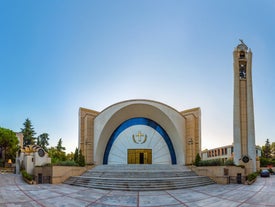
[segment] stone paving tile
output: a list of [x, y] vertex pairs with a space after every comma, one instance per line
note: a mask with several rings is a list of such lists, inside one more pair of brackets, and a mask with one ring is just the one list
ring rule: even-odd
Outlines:
[[5, 205], [4, 206], [1, 205], [1, 207], [2, 207], [6, 206], [4, 207], [36, 207], [39, 205], [35, 202], [34, 201], [30, 202], [24, 202], [12, 203], [8, 203]]
[[[216, 196], [225, 194], [231, 191], [231, 189], [228, 189], [226, 185], [220, 185], [214, 184], [216, 185], [211, 185], [205, 186], [202, 188], [195, 188], [191, 190], [195, 191], [204, 192], [206, 194], [210, 196]], [[198, 189], [200, 190], [197, 190]]]
[[110, 205], [99, 203], [93, 203], [87, 206], [90, 207], [118, 207], [118, 205]]
[[262, 190], [263, 186], [264, 185], [259, 185], [255, 183], [256, 184], [250, 185], [243, 185], [238, 189], [241, 191], [250, 191], [257, 192], [261, 190]]
[[81, 187], [66, 185], [67, 184], [55, 185], [46, 184], [40, 185], [28, 185], [22, 181], [21, 176], [10, 174], [0, 175], [0, 207], [87, 207], [155, 207], [159, 206], [166, 207], [180, 207], [184, 206], [197, 207], [205, 206], [210, 207], [261, 207], [265, 206], [270, 207], [275, 207], [275, 175], [268, 178], [258, 178], [256, 182], [252, 185], [241, 185], [237, 184], [223, 185], [213, 185], [197, 187], [188, 189], [184, 189], [164, 191], [145, 191], [141, 192], [133, 191], [118, 191], [104, 190]]
[[39, 190], [44, 188], [40, 185], [31, 185], [24, 183], [22, 184], [17, 185], [18, 188], [24, 191]]
[[173, 192], [169, 192], [170, 194], [178, 200], [184, 203], [189, 202], [197, 201], [202, 200], [209, 198], [210, 198], [210, 196], [203, 193], [197, 192], [193, 192], [189, 190], [189, 192], [187, 193]]
[[133, 195], [131, 195], [117, 194], [113, 195], [108, 194], [98, 199], [96, 203], [99, 203], [107, 205], [118, 206], [137, 206], [137, 196]]
[[[242, 204], [238, 206], [240, 207], [263, 207], [266, 205], [257, 205], [245, 203], [246, 204]], [[272, 206], [268, 206], [270, 207], [274, 206], [273, 204]]]
[[8, 189], [6, 190], [1, 190], [0, 193], [0, 205], [6, 203], [13, 202], [17, 203], [18, 202], [26, 202], [33, 201], [22, 192], [17, 189], [16, 191]]
[[180, 202], [171, 196], [167, 194], [165, 195], [148, 195], [144, 195], [141, 197], [139, 197], [139, 206], [141, 207], [150, 206], [168, 206], [178, 204], [176, 205], [180, 204]]
[[101, 197], [105, 195], [105, 194], [100, 193], [96, 193], [93, 191], [86, 190], [86, 191], [81, 190], [81, 191], [73, 193], [69, 195], [68, 196], [73, 198], [82, 200], [86, 201], [90, 202], [88, 203], [94, 202], [101, 198]]
[[14, 185], [11, 185], [7, 186], [2, 186], [0, 187], [0, 191], [8, 191], [6, 190], [14, 191], [18, 190], [18, 186]]
[[112, 191], [108, 190], [99, 189], [87, 188], [83, 188], [85, 189], [81, 189], [79, 190], [88, 191], [92, 193], [104, 194], [104, 195]]
[[[185, 189], [182, 189], [168, 190], [162, 192], [175, 193], [175, 194], [178, 193], [186, 193], [190, 192], [190, 188], [183, 188]], [[195, 189], [197, 188], [193, 188], [191, 189]]]
[[152, 195], [158, 195], [156, 196], [166, 195], [166, 192], [164, 191], [141, 191], [140, 193], [139, 191], [139, 196], [142, 196], [147, 195], [145, 196]]
[[231, 200], [234, 201], [243, 202], [247, 200], [249, 198], [255, 194], [255, 192], [251, 191], [246, 191], [238, 190], [236, 191], [232, 191], [225, 193], [227, 194], [220, 195], [220, 197], [225, 199], [229, 201]]
[[127, 196], [132, 195], [137, 196], [138, 194], [138, 192], [136, 191], [109, 191], [109, 193], [107, 194], [112, 195], [118, 195], [116, 194], [120, 195], [124, 195]]
[[43, 201], [43, 205], [49, 207], [83, 207], [88, 205], [89, 203], [89, 202], [77, 199], [72, 198], [65, 196], [63, 197], [57, 197], [49, 199], [47, 199]]
[[62, 184], [53, 185], [51, 184], [42, 184], [44, 185], [39, 185], [42, 186], [44, 188], [51, 190], [55, 192], [64, 194], [68, 194], [80, 191], [81, 190], [86, 190], [87, 188], [75, 186], [70, 186], [68, 189], [68, 185]]
[[25, 191], [26, 194], [31, 197], [36, 199], [37, 200], [43, 200], [54, 197], [60, 197], [63, 195], [55, 192], [53, 192], [49, 190], [43, 189], [41, 190], [35, 190], [29, 191]]
[[236, 207], [241, 203], [231, 201], [229, 202], [228, 202], [223, 199], [215, 197], [212, 197], [202, 200], [192, 202], [188, 203], [187, 204], [186, 202], [187, 206], [194, 207]]
[[259, 205], [271, 205], [275, 206], [275, 197], [274, 193], [260, 192], [258, 193], [254, 196], [246, 201], [247, 203], [251, 203]]

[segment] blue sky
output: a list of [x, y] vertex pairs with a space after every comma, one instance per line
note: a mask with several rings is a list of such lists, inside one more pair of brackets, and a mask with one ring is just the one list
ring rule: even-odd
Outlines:
[[256, 144], [263, 146], [267, 138], [275, 142], [275, 114], [274, 110], [275, 96], [275, 61], [274, 57], [275, 43], [275, 1], [222, 1], [218, 0], [200, 1], [120, 1], [72, 1], [68, 0], [52, 1], [16, 1], [1, 1], [0, 6], [0, 87], [1, 91], [0, 106], [0, 126], [20, 131], [26, 118], [30, 119], [38, 135], [45, 132], [50, 133], [50, 146], [55, 146], [60, 137], [68, 152], [73, 151], [78, 144], [78, 108], [83, 107], [99, 111], [115, 103], [130, 99], [147, 99], [159, 101], [169, 105], [180, 111], [195, 107], [202, 107], [202, 148], [212, 148], [233, 143], [233, 61], [232, 52], [242, 38], [253, 53], [253, 79]]

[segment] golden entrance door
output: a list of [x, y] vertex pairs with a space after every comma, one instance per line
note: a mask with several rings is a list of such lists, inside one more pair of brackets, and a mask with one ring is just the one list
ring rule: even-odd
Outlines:
[[128, 149], [128, 164], [152, 164], [152, 149]]

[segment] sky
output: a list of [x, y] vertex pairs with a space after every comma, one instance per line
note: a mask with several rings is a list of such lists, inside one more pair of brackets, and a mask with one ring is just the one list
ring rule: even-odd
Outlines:
[[37, 134], [48, 133], [50, 138], [50, 146], [55, 146], [61, 137], [67, 152], [73, 152], [78, 145], [78, 111], [80, 106], [100, 112], [115, 103], [131, 99], [148, 99], [164, 103], [180, 111], [200, 106], [202, 114], [201, 127], [202, 150], [233, 144], [233, 50], [239, 43], [241, 38], [253, 52], [252, 68], [256, 143], [261, 146], [265, 144], [266, 138], [275, 143], [275, 67], [275, 2], [271, 0], [256, 1], [252, 0], [234, 0], [230, 1], [212, 0], [177, 1], [149, 0], [131, 1], [123, 0], [83, 1], [62, 0], [57, 1], [15, 0], [0, 2], [0, 126], [17, 132], [21, 130], [26, 119], [30, 119]]

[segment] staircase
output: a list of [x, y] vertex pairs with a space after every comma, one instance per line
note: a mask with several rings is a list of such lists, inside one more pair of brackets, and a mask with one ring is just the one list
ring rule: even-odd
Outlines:
[[66, 184], [102, 189], [122, 190], [137, 191], [146, 191], [161, 190], [176, 189], [189, 188], [199, 186], [214, 184], [215, 182], [209, 178], [204, 176], [199, 176], [185, 166], [179, 165], [172, 165], [154, 164], [152, 165], [101, 165], [94, 168], [86, 172], [81, 176], [70, 177], [69, 179], [65, 181]]

